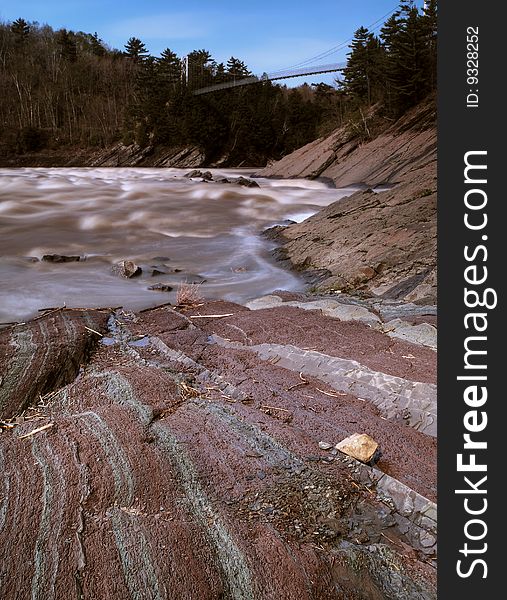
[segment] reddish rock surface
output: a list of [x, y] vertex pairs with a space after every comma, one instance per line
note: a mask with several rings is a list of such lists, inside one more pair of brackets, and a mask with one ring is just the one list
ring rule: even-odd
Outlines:
[[[0, 437], [0, 594], [2, 598], [218, 599], [435, 599], [434, 552], [423, 552], [410, 536], [411, 522], [356, 477], [356, 470], [333, 451], [319, 449], [319, 441], [338, 442], [354, 432], [368, 433], [380, 444], [383, 454], [377, 467], [397, 479], [413, 499], [436, 499], [436, 441], [401, 422], [384, 418], [372, 403], [350, 394], [340, 394], [321, 381], [262, 360], [245, 345], [238, 350], [219, 346], [212, 336], [243, 336], [280, 344], [320, 344], [337, 357], [349, 355], [379, 371], [397, 370], [398, 351], [413, 355], [413, 366], [403, 368], [403, 377], [434, 382], [435, 364], [426, 348], [386, 338], [362, 324], [342, 323], [289, 307], [257, 312], [226, 302], [211, 302], [178, 312], [167, 306], [135, 315], [117, 311], [107, 324], [105, 312], [60, 311], [25, 326], [35, 340], [47, 330], [44, 352], [31, 352], [27, 369], [15, 373], [21, 386], [7, 394]], [[16, 327], [0, 331], [2, 386], [12, 376]], [[83, 327], [84, 321], [104, 336], [92, 355], [85, 333], [99, 337]], [[66, 377], [48, 376], [57, 364]], [[79, 362], [86, 362], [75, 379]]]
[[282, 234], [286, 242], [279, 257], [288, 259], [296, 268], [304, 270], [328, 270], [317, 286], [319, 290], [363, 290], [388, 297], [433, 304], [436, 300], [436, 132], [434, 99], [430, 98], [373, 138], [364, 140], [352, 134], [346, 125], [329, 136], [311, 143], [257, 173], [261, 177], [327, 177], [339, 188], [363, 183], [372, 188], [387, 184], [392, 188], [376, 193], [367, 188], [333, 204], [301, 223], [287, 227]]
[[26, 324], [21, 324], [0, 332], [0, 363], [1, 367], [0, 394], [0, 418], [5, 418], [21, 412], [32, 403], [37, 402], [40, 396], [74, 380], [79, 371], [81, 363], [85, 363], [99, 336], [94, 331], [104, 330], [109, 313], [103, 311], [73, 310], [64, 311], [58, 310]]

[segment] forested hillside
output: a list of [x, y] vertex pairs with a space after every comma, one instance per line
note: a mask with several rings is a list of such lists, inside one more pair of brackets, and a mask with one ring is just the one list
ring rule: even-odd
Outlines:
[[59, 30], [20, 18], [13, 22], [0, 23], [0, 154], [7, 155], [65, 148], [105, 148], [115, 143], [136, 144], [140, 147], [195, 145], [201, 147], [209, 162], [225, 155], [230, 166], [244, 163], [261, 165], [272, 159], [276, 159], [346, 123], [357, 133], [368, 136], [400, 115], [435, 88], [436, 52], [436, 1], [431, 1], [422, 13], [409, 0], [402, 0], [399, 10], [388, 19], [377, 36], [363, 27], [358, 29], [351, 44], [347, 67], [336, 87], [323, 84], [304, 85], [293, 89], [263, 81], [253, 85], [224, 90], [200, 96], [192, 95], [195, 89], [206, 85], [238, 79], [251, 74], [246, 64], [233, 56], [225, 63], [217, 63], [208, 51], [201, 49], [188, 54], [188, 67], [169, 47], [158, 56], [152, 56], [143, 41], [132, 35], [122, 51], [110, 48], [96, 34]]

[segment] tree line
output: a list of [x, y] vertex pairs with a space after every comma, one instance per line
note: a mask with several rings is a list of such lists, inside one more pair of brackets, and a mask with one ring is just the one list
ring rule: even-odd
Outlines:
[[437, 0], [429, 0], [421, 12], [411, 0], [401, 0], [399, 9], [393, 13], [381, 27], [379, 37], [362, 26], [355, 32], [340, 88], [349, 96], [352, 103], [361, 106], [370, 106], [378, 103], [386, 114], [397, 116], [424, 98], [436, 89], [437, 46]]
[[436, 51], [436, 3], [430, 1], [426, 10], [421, 13], [410, 0], [402, 0], [398, 11], [387, 20], [378, 37], [364, 27], [357, 30], [351, 45], [346, 68], [336, 87], [320, 83], [289, 88], [263, 80], [254, 85], [232, 88], [196, 96], [194, 90], [208, 85], [241, 79], [252, 75], [246, 64], [232, 55], [227, 62], [217, 62], [206, 49], [194, 50], [184, 60], [168, 47], [158, 56], [152, 56], [143, 41], [132, 35], [122, 51], [111, 48], [95, 33], [76, 32], [18, 19], [9, 23], [0, 23], [0, 141], [4, 151], [21, 153], [47, 148], [77, 147], [84, 148], [106, 147], [118, 142], [135, 143], [142, 147], [159, 145], [176, 146], [194, 144], [202, 147], [209, 162], [226, 156], [229, 164], [261, 164], [284, 155], [343, 124], [364, 107], [377, 106], [378, 112], [396, 116], [421, 99], [435, 87]]

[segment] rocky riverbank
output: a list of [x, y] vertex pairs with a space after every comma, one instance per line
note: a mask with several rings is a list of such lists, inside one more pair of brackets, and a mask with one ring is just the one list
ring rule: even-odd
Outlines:
[[[435, 132], [431, 102], [413, 111], [372, 141], [361, 143], [342, 129], [258, 173], [270, 177], [326, 177], [339, 186], [362, 183], [364, 189], [325, 208], [305, 222], [282, 228], [283, 244], [277, 256], [298, 269], [315, 273], [314, 294], [278, 292], [240, 304], [195, 299], [179, 306], [166, 305], [135, 313], [120, 309], [51, 309], [32, 321], [0, 329], [0, 596], [5, 597], [110, 598], [253, 599], [434, 600], [436, 596], [436, 441]], [[367, 434], [378, 447], [374, 460], [363, 461], [335, 447], [354, 434]], [[169, 166], [200, 167], [199, 158], [190, 148], [156, 159]], [[118, 148], [94, 166], [119, 166], [117, 160], [152, 160], [154, 156]]]
[[364, 141], [345, 127], [337, 130], [329, 137], [315, 141], [256, 174], [263, 177], [325, 177], [339, 187], [360, 184], [364, 189], [327, 207], [302, 223], [291, 225], [280, 231], [282, 246], [277, 255], [281, 259], [285, 259], [296, 269], [304, 271], [318, 271], [317, 292], [347, 291], [432, 305], [436, 302], [436, 134], [434, 99], [430, 99], [405, 115], [372, 140]]
[[[279, 293], [244, 306], [218, 301], [177, 307], [165, 306], [135, 314], [119, 310], [54, 310], [33, 321], [0, 331], [1, 488], [0, 495], [0, 589], [3, 597], [25, 596], [71, 598], [150, 596], [158, 598], [354, 599], [435, 599], [436, 484], [435, 401], [436, 353], [415, 332], [435, 325], [434, 309], [386, 300], [374, 307], [354, 299], [324, 306], [313, 298]], [[373, 468], [333, 448], [353, 433], [367, 433], [380, 445], [381, 457]], [[392, 335], [404, 319], [405, 337]]]
[[41, 167], [45, 168], [58, 167], [139, 167], [194, 168], [204, 166], [205, 158], [203, 151], [197, 146], [170, 147], [160, 146], [149, 146], [142, 148], [136, 144], [128, 145], [119, 143], [111, 147], [102, 149], [92, 149], [74, 148], [47, 150], [22, 154], [14, 154], [10, 152], [5, 154], [0, 153], [0, 168], [7, 167]]

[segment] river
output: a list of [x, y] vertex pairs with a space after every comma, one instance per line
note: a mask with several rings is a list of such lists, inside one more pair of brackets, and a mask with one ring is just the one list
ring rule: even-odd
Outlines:
[[[147, 288], [157, 283], [171, 285], [175, 291], [181, 282], [202, 282], [202, 296], [241, 302], [277, 289], [300, 290], [304, 284], [297, 275], [281, 268], [269, 255], [274, 245], [258, 235], [263, 229], [289, 219], [299, 222], [331, 203], [351, 193], [353, 188], [335, 189], [320, 181], [255, 179], [260, 187], [252, 188], [185, 178], [189, 170], [132, 168], [25, 168], [0, 170], [0, 323], [24, 320], [34, 316], [40, 308], [61, 306], [76, 307], [120, 306], [136, 310], [175, 300], [175, 292], [152, 291]], [[113, 274], [112, 265], [126, 259], [136, 262], [144, 270], [139, 278], [125, 279]], [[54, 263], [39, 260], [46, 254], [80, 255], [80, 262]], [[211, 169], [214, 178], [226, 177], [231, 179], [252, 174], [248, 169], [223, 170]], [[153, 268], [160, 272], [152, 276]]]

